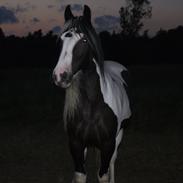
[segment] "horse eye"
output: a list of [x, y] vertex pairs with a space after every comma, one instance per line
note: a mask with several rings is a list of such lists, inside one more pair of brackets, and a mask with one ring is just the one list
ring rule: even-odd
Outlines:
[[72, 35], [69, 31], [68, 33], [66, 33], [65, 37], [72, 37]]
[[87, 39], [83, 39], [83, 42], [86, 43], [87, 43]]

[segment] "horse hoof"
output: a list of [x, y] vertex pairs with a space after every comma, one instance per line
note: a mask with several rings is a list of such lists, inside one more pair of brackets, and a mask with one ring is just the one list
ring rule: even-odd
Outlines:
[[99, 183], [110, 183], [109, 178], [109, 174], [104, 174], [102, 177], [98, 176]]
[[82, 173], [78, 172], [75, 172], [72, 182], [73, 183], [86, 183], [86, 175]]

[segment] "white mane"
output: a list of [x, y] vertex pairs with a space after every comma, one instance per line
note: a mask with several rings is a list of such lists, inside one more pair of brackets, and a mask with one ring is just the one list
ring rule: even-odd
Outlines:
[[100, 69], [100, 68], [95, 60], [93, 59], [94, 62], [96, 66], [96, 70], [98, 74], [100, 79], [100, 83], [101, 91], [103, 95], [104, 101], [113, 111], [117, 118], [118, 122], [118, 131], [119, 131], [121, 124], [123, 121], [123, 120], [128, 118], [131, 116], [131, 112], [129, 102], [129, 100], [124, 86], [125, 82], [122, 77], [120, 73], [128, 69], [125, 68], [125, 67], [118, 63], [111, 61], [104, 61], [104, 73], [102, 76]]

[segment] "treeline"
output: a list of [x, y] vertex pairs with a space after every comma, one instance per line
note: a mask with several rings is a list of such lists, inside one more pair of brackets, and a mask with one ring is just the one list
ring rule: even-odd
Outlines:
[[29, 33], [26, 37], [18, 37], [13, 35], [5, 37], [1, 32], [0, 35], [0, 66], [3, 67], [52, 67], [54, 63], [55, 65], [57, 58], [58, 60], [59, 52], [59, 46], [57, 43], [58, 37], [51, 32], [50, 32], [45, 35], [43, 35], [41, 30], [37, 31], [33, 33]]
[[[134, 37], [127, 37], [120, 34], [115, 33], [111, 34], [106, 31], [100, 33], [99, 35], [101, 39], [102, 45], [104, 52], [105, 59], [111, 60], [115, 60], [125, 65], [150, 64], [183, 64], [183, 56], [182, 52], [183, 48], [183, 25], [178, 27], [167, 31], [161, 29], [154, 37], [150, 38], [146, 32], [142, 36]], [[60, 53], [61, 45], [58, 36], [54, 35], [51, 31], [44, 35], [43, 35], [41, 29], [33, 33], [29, 33], [26, 37], [9, 36], [5, 36], [1, 28], [0, 30], [0, 67], [36, 67], [41, 68], [46, 67], [53, 68], [57, 62]]]
[[105, 54], [105, 58], [115, 60], [126, 65], [149, 64], [183, 64], [183, 25], [176, 28], [166, 31], [161, 29], [154, 37], [150, 38], [146, 31], [143, 36], [133, 37], [126, 37], [119, 34], [113, 34], [111, 36], [108, 32], [104, 32], [100, 33], [100, 36]]

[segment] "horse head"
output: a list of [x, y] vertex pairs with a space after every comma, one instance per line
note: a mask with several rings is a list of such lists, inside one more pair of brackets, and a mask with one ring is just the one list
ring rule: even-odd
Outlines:
[[70, 6], [71, 5], [68, 5], [65, 10], [64, 16], [65, 20], [64, 30], [63, 31], [60, 37], [60, 38], [62, 42], [62, 48], [58, 62], [53, 72], [53, 77], [55, 84], [63, 88], [65, 88], [69, 87], [72, 82], [77, 75], [83, 70], [87, 67], [88, 63], [93, 52], [90, 43], [88, 30], [92, 29], [91, 20], [91, 12], [89, 7], [85, 5], [84, 7], [83, 16], [77, 17], [74, 16], [71, 11]]

